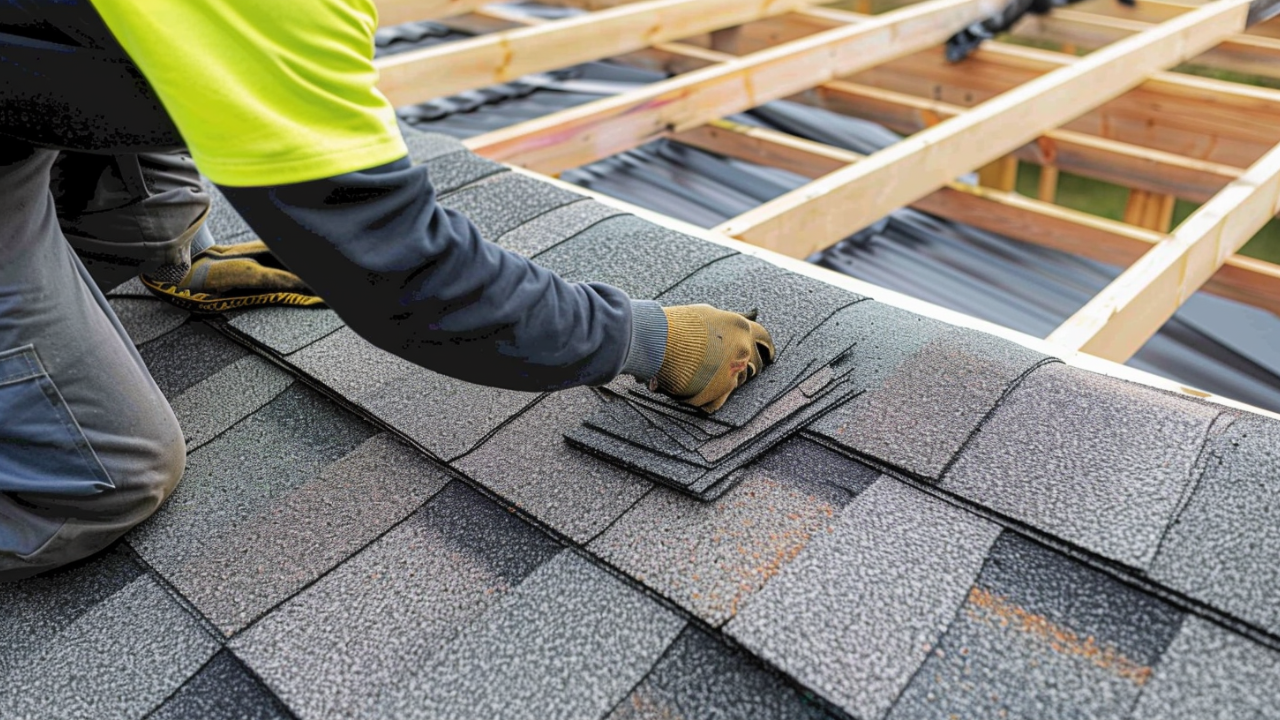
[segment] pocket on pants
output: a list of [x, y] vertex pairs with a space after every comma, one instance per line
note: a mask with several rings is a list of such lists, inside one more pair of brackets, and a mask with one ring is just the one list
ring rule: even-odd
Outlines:
[[33, 346], [28, 345], [0, 353], [0, 493], [34, 493], [73, 496], [92, 496], [114, 488], [112, 481], [53, 382], [43, 367]]

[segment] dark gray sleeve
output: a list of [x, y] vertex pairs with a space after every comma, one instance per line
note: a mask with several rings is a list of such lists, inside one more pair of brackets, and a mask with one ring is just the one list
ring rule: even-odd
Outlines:
[[645, 379], [657, 373], [665, 348], [666, 320], [658, 304], [631, 300], [623, 291], [605, 284], [570, 283], [529, 260], [484, 240], [469, 219], [438, 204], [425, 168], [411, 165], [407, 158], [387, 165], [316, 181], [272, 187], [220, 188], [233, 205], [281, 261], [314, 289], [351, 328], [377, 346], [424, 367], [470, 382], [519, 390], [545, 390], [606, 383], [623, 371]]

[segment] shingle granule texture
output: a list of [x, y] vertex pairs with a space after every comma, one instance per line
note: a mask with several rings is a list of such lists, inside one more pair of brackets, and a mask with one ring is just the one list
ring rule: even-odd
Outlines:
[[521, 225], [494, 240], [500, 246], [527, 257], [533, 257], [584, 231], [601, 221], [624, 214], [623, 211], [590, 199], [582, 199], [550, 211]]
[[184, 434], [188, 451], [195, 450], [274, 399], [294, 382], [294, 377], [263, 358], [252, 354], [239, 359], [171, 399], [170, 403]]
[[994, 546], [984, 568], [947, 632], [896, 704], [890, 718], [989, 717], [1051, 718], [1056, 717], [1123, 717], [1133, 705], [1180, 625], [1182, 614], [1161, 601], [1011, 532], [1004, 532]]
[[482, 183], [456, 192], [441, 200], [443, 205], [465, 215], [480, 231], [483, 238], [493, 240], [552, 210], [583, 199], [581, 195], [525, 175], [508, 172]]
[[1151, 570], [1151, 577], [1236, 616], [1274, 632], [1280, 632], [1280, 527], [1275, 520], [1280, 514], [1280, 423], [1262, 417], [1245, 417], [1236, 420], [1228, 429], [1210, 441], [1205, 458], [1207, 468], [1193, 495], [1164, 539]]
[[360, 404], [361, 399], [403, 376], [422, 369], [412, 363], [379, 349], [347, 327], [343, 327], [335, 332], [309, 345], [287, 358], [290, 364], [353, 403]]
[[653, 671], [608, 715], [608, 720], [670, 720], [674, 718], [704, 718], [718, 720], [815, 720], [829, 716], [747, 653], [731, 648], [699, 629], [687, 626]]
[[427, 695], [420, 701], [396, 705], [387, 716], [440, 719], [455, 718], [487, 719], [511, 713], [514, 707], [522, 717], [568, 720], [604, 716], [642, 679], [685, 625], [682, 619], [568, 549], [533, 573], [469, 629], [439, 651], [436, 663], [417, 684]]
[[153, 577], [144, 574], [86, 610], [15, 667], [0, 686], [0, 718], [49, 718], [49, 698], [58, 698], [57, 717], [61, 720], [125, 720], [144, 716], [176, 690], [218, 650], [218, 643]]
[[[739, 471], [739, 484], [714, 502], [707, 503], [664, 488], [655, 489], [588, 547], [594, 554], [715, 626], [732, 618], [754, 593], [784, 568], [815, 539], [829, 532], [852, 495], [839, 487], [804, 478], [820, 468], [847, 477], [870, 478], [864, 467], [811, 443], [790, 443], [771, 454], [789, 456], [760, 462]], [[793, 474], [785, 471], [794, 464], [806, 465], [810, 472]]]
[[1218, 408], [1060, 364], [1050, 364], [1030, 373], [992, 414], [941, 481], [942, 487], [980, 504], [1104, 556], [1140, 569], [1148, 567], [1163, 533], [1192, 486], [1198, 458]]
[[301, 349], [343, 327], [344, 323], [333, 310], [325, 308], [283, 307], [265, 307], [239, 311], [228, 315], [230, 327], [280, 355], [287, 355]]
[[[893, 373], [885, 373], [881, 384], [839, 408], [815, 424], [815, 430], [851, 449], [922, 477], [936, 479], [1006, 391], [1030, 370], [1051, 359], [1046, 356], [992, 336], [965, 329], [954, 329], [932, 340], [905, 359]], [[906, 349], [916, 345], [916, 337], [889, 335], [889, 343], [899, 338]], [[860, 356], [863, 342], [854, 347], [855, 366], [861, 366]]]
[[795, 560], [759, 592], [725, 628], [748, 649], [856, 717], [872, 720], [882, 718], [947, 628], [967, 594], [1000, 528], [885, 476], [855, 498], [844, 511], [832, 531], [819, 537]]
[[475, 620], [560, 549], [549, 537], [459, 483], [453, 483], [415, 514], [232, 641], [233, 650], [303, 720], [339, 717], [383, 718], [387, 706], [420, 706], [430, 686], [419, 680], [449, 639], [468, 630]]
[[189, 317], [188, 313], [158, 299], [120, 297], [110, 299], [109, 303], [132, 341], [135, 345], [140, 346], [175, 329], [184, 323]]
[[204, 189], [210, 195], [211, 205], [206, 225], [217, 244], [226, 245], [248, 242], [256, 238], [256, 234], [236, 211], [223, 193], [213, 183], [204, 180]]
[[478, 156], [467, 150], [437, 156], [423, 163], [428, 168], [428, 177], [438, 196], [443, 196], [467, 186], [493, 176], [509, 172], [507, 168], [502, 165]]
[[569, 281], [600, 282], [621, 288], [634, 298], [653, 299], [707, 264], [737, 254], [732, 249], [660, 227], [631, 215], [622, 215], [595, 224], [564, 242], [536, 256], [537, 263], [554, 271]]
[[652, 487], [651, 483], [610, 463], [569, 447], [561, 435], [600, 407], [602, 402], [594, 392], [585, 387], [549, 394], [495, 434], [474, 451], [453, 463], [455, 468], [493, 492], [577, 542], [586, 543], [617, 518]]
[[[279, 512], [308, 522], [328, 543], [354, 550], [342, 533], [314, 527], [344, 521], [365, 498], [349, 497], [340, 510], [325, 506], [326, 495], [314, 485], [331, 463], [340, 460], [377, 431], [308, 388], [295, 384], [258, 412], [189, 456], [184, 480], [158, 512], [128, 535], [130, 544], [220, 628], [231, 633], [274, 604], [264, 596], [281, 589], [267, 581], [268, 574], [301, 571], [296, 556], [307, 545], [289, 547], [285, 538], [309, 532], [277, 524], [272, 515]], [[279, 543], [273, 543], [279, 555], [273, 558], [256, 551], [222, 555], [226, 562], [210, 566], [207, 559], [221, 547], [242, 543], [246, 531], [264, 526], [282, 534]], [[288, 508], [310, 494], [317, 502], [310, 517]], [[346, 532], [358, 534], [366, 531], [348, 527]], [[379, 478], [366, 478], [366, 483], [377, 484]]]
[[152, 714], [146, 720], [291, 720], [291, 716], [281, 703], [256, 681], [233, 655], [224, 650], [215, 655], [203, 668]]
[[51, 651], [47, 646], [57, 642], [58, 634], [73, 624], [83, 615], [143, 574], [143, 569], [125, 548], [117, 545], [87, 562], [76, 563], [22, 581], [0, 584], [0, 665], [0, 678], [10, 678], [32, 658]]
[[416, 164], [428, 162], [449, 154], [467, 151], [460, 141], [452, 137], [438, 133], [427, 133], [416, 129], [404, 122], [400, 122], [399, 127], [403, 138], [406, 144], [411, 161]]
[[249, 354], [249, 350], [222, 336], [215, 330], [200, 322], [190, 322], [173, 331], [146, 344], [139, 352], [162, 393], [169, 398], [176, 397], [189, 388]]
[[1280, 654], [1256, 644], [1195, 616], [1189, 616], [1184, 620], [1181, 630], [1157, 667], [1153, 679], [1145, 687], [1131, 717], [1135, 720], [1163, 720], [1167, 718], [1196, 718], [1200, 720], [1264, 720], [1277, 717], [1280, 712]]

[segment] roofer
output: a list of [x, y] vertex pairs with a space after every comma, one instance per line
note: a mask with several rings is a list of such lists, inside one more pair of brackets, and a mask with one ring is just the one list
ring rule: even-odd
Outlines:
[[[26, 576], [92, 554], [154, 512], [182, 476], [186, 450], [177, 421], [97, 285], [122, 281], [119, 265], [172, 302], [200, 312], [249, 303], [327, 303], [358, 333], [385, 350], [441, 373], [480, 384], [531, 391], [600, 384], [624, 372], [710, 412], [775, 354], [768, 332], [743, 316], [705, 306], [663, 308], [603, 284], [572, 283], [481, 238], [468, 219], [437, 204], [426, 170], [411, 165], [391, 105], [374, 87], [373, 36], [377, 23], [373, 0], [0, 0], [0, 580]], [[203, 225], [211, 203], [196, 170], [216, 184], [264, 242], [218, 248]]]

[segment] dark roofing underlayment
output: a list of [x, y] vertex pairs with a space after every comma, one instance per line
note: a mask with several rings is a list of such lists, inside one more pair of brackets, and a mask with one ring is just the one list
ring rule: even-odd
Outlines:
[[[1280, 717], [1280, 423], [1079, 370], [986, 335], [950, 326], [774, 269], [762, 268], [762, 289], [806, 287], [860, 317], [832, 335], [857, 355], [849, 378], [861, 392], [797, 435], [768, 445], [713, 502], [702, 502], [569, 446], [562, 437], [615, 400], [617, 393], [582, 388], [546, 395], [490, 390], [444, 378], [375, 350], [327, 309], [271, 308], [199, 322], [127, 283], [110, 299], [182, 421], [190, 452], [187, 476], [158, 514], [100, 557], [0, 590], [0, 718], [610, 718], [1205, 718]], [[515, 174], [470, 154], [449, 137], [409, 133], [414, 159], [428, 165], [447, 205], [466, 208], [494, 240], [576, 279], [609, 279], [639, 296], [676, 298], [716, 290], [704, 279], [753, 260]], [[828, 319], [819, 311], [774, 318], [764, 303], [761, 318], [791, 339]], [[219, 197], [210, 224], [220, 242], [252, 235]], [[689, 152], [672, 146], [615, 159], [642, 174], [662, 165], [642, 158]], [[689, 419], [689, 434], [717, 428]], [[779, 365], [752, 381], [763, 389]]]
[[[447, 181], [446, 205], [465, 204], [501, 243], [570, 274], [615, 273], [637, 296], [676, 297], [715, 290], [706, 280], [753, 268], [760, 292], [791, 291], [789, 316], [761, 315], [789, 340], [803, 336], [844, 307], [861, 318], [831, 331], [831, 347], [854, 348], [850, 380], [861, 392], [800, 433], [766, 445], [758, 459], [735, 471], [720, 498], [704, 503], [567, 445], [562, 436], [617, 399], [611, 391], [580, 388], [546, 396], [474, 387], [404, 363], [360, 340], [330, 310], [275, 308], [198, 322], [127, 285], [111, 298], [182, 421], [190, 449], [187, 476], [161, 510], [101, 557], [0, 590], [0, 718], [598, 718], [1275, 717], [1280, 706], [1280, 442], [1280, 423], [1082, 371], [987, 335], [953, 327], [773, 268], [711, 243], [674, 233], [475, 158], [454, 140], [410, 131], [415, 157]], [[243, 223], [219, 200], [215, 226], [219, 238], [244, 235]], [[690, 416], [690, 432], [716, 429]]]

